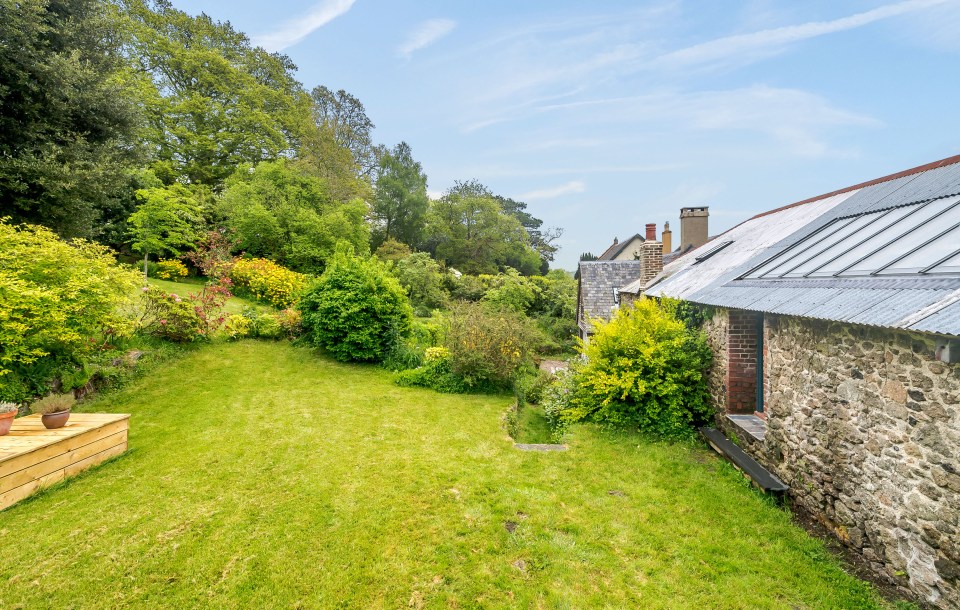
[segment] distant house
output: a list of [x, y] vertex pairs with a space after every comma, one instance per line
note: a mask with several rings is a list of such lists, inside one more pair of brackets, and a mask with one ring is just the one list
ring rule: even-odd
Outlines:
[[960, 235], [960, 155], [760, 214], [667, 264], [654, 279], [621, 286], [622, 297], [667, 296], [702, 305], [708, 315], [704, 327], [715, 356], [710, 381], [719, 426], [760, 463], [789, 485], [794, 504], [831, 528], [842, 542], [857, 550], [877, 574], [916, 593], [928, 603], [943, 608], [960, 608]]
[[608, 321], [620, 303], [619, 292], [620, 287], [640, 277], [641, 260], [627, 260], [625, 261], [584, 261], [579, 264], [579, 274], [577, 316], [578, 336], [586, 342], [593, 333], [592, 320]]
[[624, 261], [639, 260], [641, 247], [646, 240], [638, 233], [622, 242], [615, 237], [612, 244], [598, 257], [597, 261]]

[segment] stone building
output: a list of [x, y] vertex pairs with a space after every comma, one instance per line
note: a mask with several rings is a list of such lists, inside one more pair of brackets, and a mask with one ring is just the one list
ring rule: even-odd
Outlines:
[[788, 486], [792, 503], [830, 528], [840, 540], [860, 553], [877, 574], [939, 608], [960, 608], [960, 229], [960, 155], [760, 214], [668, 264], [652, 281], [621, 287], [621, 295], [669, 296], [702, 305], [707, 318], [704, 327], [715, 355], [709, 383], [717, 410], [717, 425], [749, 454]]

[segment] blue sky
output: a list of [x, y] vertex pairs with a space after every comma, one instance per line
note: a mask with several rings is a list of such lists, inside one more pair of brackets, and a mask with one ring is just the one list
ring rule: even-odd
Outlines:
[[340, 0], [173, 0], [177, 8], [231, 22], [260, 45], [288, 54], [299, 67], [298, 77], [309, 88], [319, 84], [356, 94], [377, 126], [374, 139], [389, 146], [406, 140], [428, 175], [430, 194], [440, 194], [457, 179], [478, 179], [499, 194], [525, 200], [535, 215], [565, 230], [556, 265], [573, 270], [582, 251], [602, 252], [614, 238], [643, 232], [644, 223], [670, 221], [678, 239], [679, 207], [709, 204], [711, 234], [718, 233], [758, 212], [960, 153], [960, 0], [857, 1], [611, 1], [589, 3], [560, 0], [467, 2]]

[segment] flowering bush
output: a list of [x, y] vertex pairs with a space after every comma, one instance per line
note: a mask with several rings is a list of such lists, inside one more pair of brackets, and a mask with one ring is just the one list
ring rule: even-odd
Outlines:
[[239, 291], [248, 295], [257, 300], [264, 302], [281, 309], [292, 307], [297, 301], [306, 284], [306, 276], [288, 269], [266, 259], [240, 259], [231, 267], [230, 276]]
[[143, 289], [144, 304], [140, 327], [142, 332], [175, 342], [190, 342], [203, 338], [205, 334], [205, 326], [189, 297], [185, 298], [173, 293], [169, 293], [155, 286], [150, 286]]
[[223, 278], [218, 283], [205, 286], [200, 293], [183, 296], [173, 293], [169, 293], [157, 287], [153, 286], [143, 288], [143, 307], [140, 323], [140, 331], [175, 342], [188, 342], [210, 338], [227, 320], [222, 308], [231, 295], [229, 279]]
[[445, 346], [449, 351], [451, 368], [453, 372], [463, 377], [469, 386], [488, 385], [504, 388], [510, 386], [520, 369], [532, 367], [531, 347], [537, 343], [536, 332], [527, 319], [517, 312], [507, 309], [498, 310], [481, 303], [463, 303], [453, 308], [448, 327]]
[[188, 276], [188, 269], [182, 262], [176, 259], [165, 259], [157, 262], [155, 266], [154, 276], [160, 279], [176, 281], [179, 278]]

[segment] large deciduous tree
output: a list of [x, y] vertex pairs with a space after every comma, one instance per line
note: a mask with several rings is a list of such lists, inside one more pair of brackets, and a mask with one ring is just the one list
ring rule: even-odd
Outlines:
[[376, 189], [372, 207], [373, 218], [377, 226], [374, 235], [378, 243], [393, 239], [409, 245], [416, 245], [420, 241], [426, 221], [426, 215], [429, 204], [427, 193], [427, 178], [420, 164], [413, 159], [410, 146], [406, 142], [402, 142], [381, 158], [379, 173], [376, 182]]
[[136, 133], [141, 120], [132, 89], [136, 81], [126, 69], [119, 41], [121, 33], [115, 10], [107, 3], [90, 0], [0, 0], [0, 216], [47, 225], [62, 235], [90, 237], [96, 233], [97, 220], [112, 191], [125, 180], [125, 170], [137, 161]]
[[372, 132], [375, 126], [371, 119], [367, 116], [363, 105], [358, 98], [341, 89], [335, 92], [324, 86], [317, 86], [311, 92], [314, 120], [318, 127], [329, 132], [336, 144], [351, 151], [354, 162], [360, 175], [369, 176], [378, 168], [380, 156], [385, 152], [384, 147], [372, 144]]
[[540, 256], [529, 246], [527, 233], [516, 218], [503, 212], [499, 203], [488, 189], [477, 181], [458, 182], [437, 201], [432, 202], [428, 216], [427, 239], [426, 244], [438, 258], [461, 271], [469, 273], [494, 273], [503, 268], [512, 267], [527, 275], [535, 273], [540, 269]]
[[369, 227], [366, 222], [367, 205], [361, 200], [339, 201], [330, 196], [325, 181], [304, 170], [299, 164], [281, 159], [273, 162], [264, 162], [256, 166], [242, 165], [228, 180], [218, 203], [218, 211], [225, 219], [228, 226], [235, 231], [239, 248], [250, 254], [272, 259], [302, 272], [322, 272], [327, 259], [340, 241], [349, 242], [358, 252], [367, 252], [369, 247]]
[[128, 51], [135, 66], [152, 78], [152, 86], [145, 89], [143, 102], [149, 118], [148, 139], [155, 149], [156, 161], [154, 170], [165, 183], [177, 181], [206, 185], [217, 191], [238, 164], [271, 160], [290, 153], [298, 144], [310, 122], [310, 99], [293, 75], [296, 68], [286, 56], [252, 46], [246, 35], [204, 14], [194, 17], [175, 9], [165, 0], [119, 0], [126, 9], [131, 35]]

